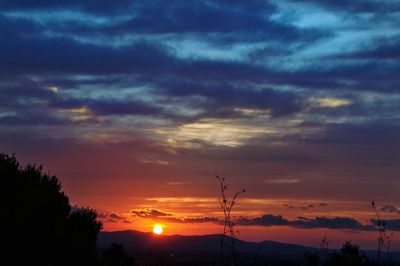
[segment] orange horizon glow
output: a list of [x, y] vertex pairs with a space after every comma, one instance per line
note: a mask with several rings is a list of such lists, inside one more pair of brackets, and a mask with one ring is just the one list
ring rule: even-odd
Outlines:
[[[162, 202], [155, 202], [151, 199], [152, 205], [147, 205], [145, 200], [142, 204], [136, 203], [139, 207], [154, 206], [153, 208], [131, 208], [120, 205], [116, 212], [119, 216], [118, 220], [107, 218], [101, 218], [104, 226], [104, 231], [134, 230], [144, 232], [150, 232], [156, 235], [201, 235], [220, 234], [222, 230], [221, 224], [214, 222], [198, 222], [184, 221], [189, 218], [216, 217], [222, 219], [221, 212], [216, 204], [212, 204], [212, 198], [196, 198], [198, 205], [194, 204], [191, 198], [177, 198]], [[258, 242], [266, 240], [317, 247], [319, 246], [323, 237], [327, 237], [332, 248], [340, 248], [344, 242], [350, 240], [367, 250], [375, 248], [377, 235], [375, 231], [362, 231], [342, 229], [314, 228], [299, 228], [288, 226], [254, 226], [238, 225], [235, 227], [241, 232], [236, 236], [241, 240], [253, 242]], [[280, 214], [292, 221], [302, 214], [308, 217], [322, 216], [327, 217], [341, 217], [350, 216], [352, 209], [360, 209], [352, 216], [366, 225], [373, 215], [368, 207], [363, 208], [361, 203], [353, 202], [329, 201], [329, 208], [323, 208], [306, 211], [299, 209], [289, 209], [284, 207], [277, 202], [273, 201], [260, 202], [254, 206], [255, 199], [242, 198], [235, 212], [235, 219], [248, 214], [250, 218], [259, 216], [265, 212], [256, 210], [267, 207], [270, 212], [278, 215]], [[147, 211], [156, 210], [160, 212], [153, 217], [135, 215], [133, 212]], [[396, 214], [384, 214], [385, 219], [396, 219]], [[394, 236], [393, 245], [400, 244]], [[188, 200], [192, 208], [187, 209]], [[106, 213], [112, 212], [102, 209]], [[298, 205], [304, 203], [298, 201]], [[254, 208], [248, 208], [249, 204]], [[168, 227], [168, 233], [164, 229]], [[157, 227], [161, 227], [162, 231]]]
[[[245, 241], [254, 242], [261, 242], [266, 240], [287, 243], [296, 244], [313, 247], [319, 247], [323, 237], [327, 238], [331, 248], [340, 248], [344, 242], [350, 240], [364, 249], [375, 249], [377, 233], [374, 231], [361, 231], [341, 230], [329, 229], [325, 228], [309, 229], [294, 228], [287, 226], [272, 226], [268, 227], [256, 226], [237, 226], [236, 228], [239, 232], [237, 238]], [[145, 224], [141, 223], [120, 225], [119, 227], [110, 227], [110, 223], [106, 223], [104, 231], [109, 231], [132, 230], [144, 232], [150, 232], [158, 236], [163, 235], [167, 236], [180, 235], [186, 236], [201, 235], [221, 234], [222, 228], [220, 225], [211, 223], [195, 224], [188, 224], [168, 223], [168, 225], [152, 224], [154, 225]], [[390, 232], [395, 234], [394, 235], [392, 244], [395, 246], [400, 245], [397, 232]], [[158, 227], [160, 225], [162, 232], [157, 234]], [[168, 226], [168, 233], [164, 230]], [[152, 229], [148, 230], [150, 226]]]

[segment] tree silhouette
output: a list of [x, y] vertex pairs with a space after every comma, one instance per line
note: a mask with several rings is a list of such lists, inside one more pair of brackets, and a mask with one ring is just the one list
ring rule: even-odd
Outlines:
[[61, 184], [55, 176], [43, 173], [42, 166], [29, 165], [24, 168], [20, 165], [14, 155], [10, 156], [1, 152], [0, 159], [1, 201], [3, 205], [2, 211], [3, 219], [3, 240], [6, 245], [3, 259], [11, 261], [11, 265], [71, 265], [71, 261], [75, 265], [91, 265], [95, 263], [96, 256], [95, 252], [97, 236], [102, 226], [100, 222], [96, 221], [97, 215], [95, 211], [87, 208], [72, 208], [67, 197], [61, 189]]
[[67, 219], [66, 228], [66, 243], [67, 245], [65, 250], [69, 250], [69, 254], [66, 254], [67, 261], [72, 263], [68, 265], [74, 265], [79, 264], [86, 265], [90, 265], [95, 263], [96, 255], [96, 250], [97, 236], [102, 227], [100, 222], [96, 221], [97, 213], [93, 210], [89, 208], [76, 208], [78, 209], [73, 209]]

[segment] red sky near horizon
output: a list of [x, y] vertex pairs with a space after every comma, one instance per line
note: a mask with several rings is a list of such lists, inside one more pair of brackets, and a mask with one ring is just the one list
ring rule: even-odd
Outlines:
[[[102, 153], [91, 149], [86, 145], [82, 151], [70, 143], [70, 152], [56, 157], [39, 158], [24, 151], [29, 157], [18, 156], [24, 163], [46, 161], [45, 170], [57, 175], [62, 182], [64, 190], [70, 198], [72, 204], [80, 206], [90, 206], [98, 211], [105, 231], [128, 230], [137, 230], [150, 232], [155, 224], [163, 224], [164, 234], [171, 235], [177, 234], [190, 235], [216, 234], [222, 232], [222, 226], [216, 219], [223, 219], [223, 214], [218, 202], [219, 196], [218, 181], [208, 166], [195, 177], [189, 175], [195, 166], [177, 160], [173, 163], [183, 167], [174, 167], [169, 164], [147, 163], [136, 163], [117, 156], [123, 148], [116, 144], [103, 148]], [[245, 188], [246, 192], [240, 195], [232, 212], [234, 219], [238, 221], [242, 218], [250, 219], [250, 224], [238, 223], [237, 228], [240, 232], [239, 238], [250, 241], [272, 240], [319, 247], [323, 237], [327, 237], [331, 247], [340, 247], [347, 239], [359, 244], [364, 248], [375, 249], [378, 233], [374, 228], [364, 228], [371, 224], [371, 219], [376, 218], [370, 204], [370, 198], [376, 199], [382, 218], [396, 221], [400, 215], [384, 206], [387, 202], [396, 202], [396, 188], [374, 188], [374, 194], [370, 195], [362, 193], [371, 189], [368, 184], [351, 188], [343, 187], [343, 182], [324, 184], [303, 183], [292, 178], [271, 178], [272, 181], [254, 182], [251, 175], [246, 175], [246, 179], [228, 172], [231, 164], [227, 163], [227, 168], [220, 170], [227, 178], [229, 184], [228, 195]], [[333, 220], [324, 222], [308, 221], [303, 225], [295, 223], [302, 217], [310, 219], [321, 217]], [[393, 246], [400, 244], [397, 239], [397, 229], [390, 232], [394, 234], [392, 238]], [[312, 187], [320, 185], [322, 190], [314, 193]], [[115, 153], [104, 150], [112, 148], [116, 149]], [[181, 178], [176, 178], [175, 170], [180, 173]], [[335, 221], [337, 217], [351, 220]], [[263, 214], [272, 216], [262, 219]], [[109, 158], [114, 158], [110, 167]], [[274, 220], [281, 215], [281, 221]]]
[[150, 231], [155, 223], [164, 224], [166, 234], [213, 234], [221, 232], [222, 211], [218, 204], [219, 190], [216, 174], [228, 179], [230, 194], [245, 189], [232, 212], [242, 239], [251, 241], [272, 240], [315, 246], [326, 236], [333, 247], [339, 247], [345, 240], [351, 240], [365, 248], [375, 248], [378, 235], [371, 206], [373, 199], [392, 236], [392, 248], [400, 248], [400, 195], [400, 129], [399, 52], [398, 3], [370, 1], [364, 6], [352, 1], [237, 1], [233, 3], [222, 1], [158, 1], [124, 1], [120, 3], [81, 1], [6, 1], [0, 2], [0, 152], [14, 153], [22, 163], [43, 164], [45, 170], [59, 178], [72, 204], [92, 207], [98, 211], [105, 230], [133, 230]]

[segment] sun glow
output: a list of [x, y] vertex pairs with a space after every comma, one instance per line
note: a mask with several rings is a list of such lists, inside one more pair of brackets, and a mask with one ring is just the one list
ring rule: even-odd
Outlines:
[[159, 235], [161, 235], [163, 232], [163, 226], [158, 224], [155, 224], [153, 228], [153, 233]]

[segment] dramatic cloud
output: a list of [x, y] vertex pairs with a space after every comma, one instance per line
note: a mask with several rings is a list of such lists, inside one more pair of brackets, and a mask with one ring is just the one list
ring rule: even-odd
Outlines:
[[310, 218], [300, 217], [296, 220], [288, 220], [280, 215], [276, 216], [271, 214], [267, 214], [259, 217], [251, 218], [245, 218], [243, 217], [236, 221], [236, 225], [246, 225], [269, 226], [288, 226], [302, 228], [309, 228], [307, 229], [316, 228], [343, 229], [364, 230], [368, 231], [376, 229], [373, 225], [364, 225], [358, 221], [352, 218], [346, 217], [336, 217], [332, 218], [326, 217], [320, 217]]
[[141, 218], [156, 218], [163, 217], [172, 216], [172, 214], [162, 212], [158, 210], [154, 209], [145, 209], [143, 210], [135, 210], [131, 211], [132, 214], [137, 216]]
[[276, 216], [271, 214], [267, 214], [260, 217], [251, 218], [247, 218], [243, 217], [234, 222], [238, 225], [252, 225], [265, 226], [284, 225], [289, 225], [290, 223], [289, 221], [284, 218], [280, 215]]
[[[369, 202], [372, 195], [382, 195], [382, 202], [397, 202], [400, 152], [400, 120], [399, 5], [396, 1], [293, 0], [279, 1], [250, 0], [246, 1], [173, 1], [91, 0], [52, 1], [0, 0], [0, 147], [2, 152], [15, 153], [27, 162], [42, 163], [57, 174], [74, 200], [85, 203], [101, 202], [99, 209], [105, 205], [115, 212], [103, 218], [120, 224], [130, 222], [120, 210], [134, 209], [129, 218], [169, 219], [178, 223], [220, 223], [219, 219], [214, 217], [215, 173], [227, 176], [235, 184], [246, 189], [253, 198], [275, 201], [272, 213], [280, 213], [284, 201], [284, 216], [266, 215], [250, 218], [245, 212], [262, 213], [271, 206], [266, 203], [242, 207], [238, 224], [267, 226], [282, 225], [300, 228], [332, 228], [369, 231], [372, 225], [364, 225], [355, 218], [335, 217], [335, 210], [347, 217], [351, 211], [364, 212], [359, 202]], [[191, 202], [158, 202], [154, 205], [133, 201], [131, 197], [144, 198], [168, 197], [191, 198]], [[312, 212], [317, 217], [286, 220], [287, 213]], [[386, 205], [380, 211], [388, 213], [398, 213], [397, 207]], [[184, 205], [193, 206], [194, 210], [181, 210], [185, 215], [174, 214]], [[198, 201], [200, 196], [208, 198], [208, 202]], [[329, 210], [322, 205], [329, 201]], [[343, 201], [350, 206], [343, 210]], [[155, 209], [141, 209], [150, 205]]]
[[[312, 218], [302, 217], [298, 217], [294, 220], [289, 220], [280, 215], [267, 214], [257, 217], [240, 217], [233, 220], [236, 226], [260, 226], [264, 227], [277, 226], [286, 226], [305, 229], [324, 228], [342, 230], [373, 231], [377, 230], [377, 219], [370, 219], [371, 224], [364, 224], [353, 218], [347, 217], [316, 217]], [[192, 217], [181, 217], [155, 209], [146, 209], [130, 211], [133, 215], [139, 218], [152, 219], [159, 221], [174, 223], [206, 223], [223, 224], [223, 220], [219, 218], [206, 216]], [[382, 220], [385, 224], [386, 229], [390, 231], [400, 231], [400, 220]], [[112, 213], [108, 215], [103, 214], [99, 216], [104, 219], [111, 218], [111, 222], [122, 221], [130, 221], [120, 215]], [[288, 206], [288, 208], [296, 208], [292, 206]], [[310, 206], [305, 207], [308, 208], [315, 208]]]
[[302, 217], [297, 220], [291, 222], [292, 225], [296, 227], [307, 228], [321, 228], [340, 229], [363, 230], [375, 230], [374, 226], [368, 225], [364, 225], [358, 221], [352, 218], [344, 217], [337, 217], [333, 218], [323, 217], [317, 217], [310, 219]]
[[109, 215], [109, 217], [116, 220], [119, 220], [124, 219], [122, 217], [114, 213], [113, 213]]
[[221, 223], [221, 220], [215, 217], [193, 217], [189, 218], [185, 218], [181, 220], [185, 223]]
[[[389, 231], [400, 231], [400, 219], [396, 219], [386, 220], [384, 219], [380, 221], [383, 222], [385, 226], [385, 229]], [[371, 219], [371, 223], [375, 225], [378, 225], [378, 220], [374, 219]]]

